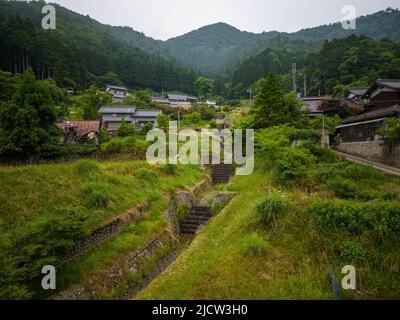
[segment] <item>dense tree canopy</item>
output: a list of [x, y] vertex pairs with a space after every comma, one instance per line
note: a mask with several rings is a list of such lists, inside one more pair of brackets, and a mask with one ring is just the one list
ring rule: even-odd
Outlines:
[[147, 53], [119, 39], [105, 26], [88, 17], [81, 16], [57, 5], [57, 30], [42, 30], [41, 25], [43, 2], [33, 2], [29, 3], [0, 1], [0, 69], [14, 73], [21, 73], [31, 66], [38, 79], [46, 79], [52, 77], [59, 86], [72, 90], [87, 88], [91, 83], [101, 87], [110, 82], [134, 88], [151, 88], [156, 91], [169, 90], [179, 90], [194, 94], [196, 89], [194, 83], [197, 77], [195, 73], [175, 65], [162, 58]]
[[57, 143], [61, 132], [55, 125], [57, 114], [53, 97], [54, 93], [52, 84], [46, 81], [37, 81], [32, 69], [27, 69], [24, 73], [22, 79], [16, 88], [16, 91], [11, 100], [7, 102], [2, 102], [0, 106], [0, 156], [3, 160], [15, 157], [19, 159], [31, 159], [35, 160], [39, 157], [48, 157], [55, 152]]
[[301, 105], [293, 94], [285, 94], [278, 77], [274, 74], [270, 73], [267, 78], [264, 78], [259, 81], [257, 93], [254, 103], [254, 107], [252, 111], [253, 115], [255, 129], [265, 128], [285, 124], [289, 124], [294, 126], [303, 125], [302, 120], [304, 117], [301, 111]]

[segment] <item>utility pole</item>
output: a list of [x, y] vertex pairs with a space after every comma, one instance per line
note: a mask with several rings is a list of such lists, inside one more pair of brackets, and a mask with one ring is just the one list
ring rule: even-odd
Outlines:
[[297, 64], [295, 63], [293, 63], [292, 66], [293, 83], [293, 89], [296, 94], [297, 94], [297, 87], [296, 80], [297, 68]]
[[307, 97], [307, 77], [305, 73], [304, 76], [304, 97]]
[[326, 147], [325, 146], [325, 116], [324, 111], [322, 117], [323, 117], [322, 122], [322, 148]]
[[250, 88], [246, 91], [250, 94], [250, 106], [252, 102], [252, 88]]

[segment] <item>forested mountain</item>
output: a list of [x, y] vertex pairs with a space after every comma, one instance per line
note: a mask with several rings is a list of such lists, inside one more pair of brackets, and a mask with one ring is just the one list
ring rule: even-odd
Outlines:
[[340, 94], [341, 90], [347, 86], [367, 86], [379, 78], [400, 78], [400, 44], [387, 39], [376, 40], [363, 36], [353, 35], [343, 39], [326, 40], [320, 50], [312, 49], [308, 50], [302, 49], [297, 50], [289, 49], [274, 49], [268, 48], [261, 53], [239, 64], [225, 81], [229, 82], [227, 95], [234, 97], [242, 97], [246, 95], [247, 89], [259, 79], [266, 76], [271, 71], [280, 74], [281, 78], [287, 89], [292, 89], [292, 76], [290, 72], [292, 63], [296, 62], [299, 71], [297, 82], [299, 92], [303, 92], [303, 85], [304, 73], [307, 77], [308, 94]]
[[6, 1], [0, 0], [0, 9], [0, 66], [2, 70], [21, 73], [31, 66], [39, 79], [54, 78], [60, 86], [72, 89], [86, 88], [89, 83], [93, 82], [101, 86], [107, 82], [119, 82], [130, 87], [149, 88], [156, 90], [181, 90], [191, 93], [195, 91], [196, 73], [179, 67], [154, 54], [150, 55], [141, 49], [152, 50], [149, 41], [140, 36], [136, 38], [143, 40], [131, 45], [114, 36], [118, 29], [111, 31], [109, 26], [102, 25], [89, 17], [80, 15], [57, 5], [57, 30], [42, 30], [41, 23], [44, 16], [41, 12], [44, 2], [38, 1], [28, 3], [17, 1]]
[[[389, 38], [394, 41], [400, 41], [400, 10], [389, 9], [370, 15], [357, 18], [357, 30], [346, 30], [342, 28], [342, 24], [338, 23], [301, 30], [294, 33], [266, 32], [259, 34], [241, 31], [229, 25], [222, 23], [211, 25], [167, 41], [166, 44], [170, 53], [186, 66], [208, 75], [213, 76], [225, 69], [232, 67], [237, 63], [257, 54], [268, 48], [274, 48], [285, 49], [294, 43], [289, 41], [298, 41], [298, 40], [310, 42], [309, 46], [320, 44], [325, 40], [331, 40], [335, 38], [344, 38], [354, 34], [367, 36], [377, 39]], [[278, 47], [275, 41], [277, 35], [281, 41]]]
[[[259, 34], [244, 32], [224, 23], [219, 23], [201, 28], [179, 37], [164, 41], [155, 40], [128, 27], [115, 27], [101, 24], [88, 16], [83, 16], [57, 5], [57, 30], [44, 30], [40, 27], [43, 15], [40, 11], [45, 2], [38, 1], [27, 3], [20, 1], [0, 1], [0, 68], [6, 71], [21, 72], [29, 66], [33, 68], [39, 79], [54, 77], [60, 86], [73, 89], [86, 87], [92, 82], [100, 86], [108, 82], [126, 85], [130, 87], [150, 88], [154, 90], [179, 90], [194, 94], [195, 90], [194, 82], [198, 73], [204, 74], [215, 79], [215, 93], [235, 97], [243, 96], [248, 87], [270, 70], [281, 74], [287, 87], [291, 85], [289, 71], [293, 62], [309, 76], [309, 93], [329, 92], [340, 82], [345, 84], [349, 82], [349, 77], [339, 70], [345, 59], [344, 54], [352, 56], [348, 51], [352, 48], [353, 44], [346, 41], [329, 45], [325, 40], [348, 37], [354, 33], [358, 35], [365, 35], [375, 39], [387, 38], [396, 41], [400, 41], [400, 10], [389, 9], [357, 19], [357, 30], [344, 30], [339, 23], [301, 30], [291, 34], [273, 31]], [[360, 75], [359, 70], [364, 70], [375, 61], [392, 64], [393, 57], [398, 57], [396, 49], [391, 48], [387, 51], [387, 46], [396, 46], [387, 41], [375, 42], [362, 38], [357, 38], [356, 45], [360, 59], [356, 74]], [[364, 58], [366, 48], [373, 51], [372, 56], [380, 55], [382, 50], [389, 53], [389, 57], [378, 59]], [[381, 72], [374, 67], [375, 75], [383, 75], [389, 72]], [[331, 61], [325, 61], [324, 56], [331, 56]], [[345, 44], [342, 49], [333, 46]], [[368, 78], [373, 79], [372, 72]], [[325, 48], [319, 53], [321, 46]], [[299, 86], [303, 84], [300, 78]], [[366, 76], [362, 71], [361, 77]]]

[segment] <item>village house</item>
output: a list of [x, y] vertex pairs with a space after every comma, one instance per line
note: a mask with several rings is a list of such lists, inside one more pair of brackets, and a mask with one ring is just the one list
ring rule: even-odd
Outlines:
[[315, 118], [318, 116], [323, 114], [323, 112], [320, 107], [321, 103], [325, 100], [331, 98], [328, 96], [324, 96], [322, 97], [305, 97], [300, 100], [305, 104], [305, 108], [302, 109], [305, 110], [306, 108], [309, 113], [308, 112], [308, 116], [311, 118]]
[[83, 144], [81, 143], [90, 144], [97, 144], [98, 140], [97, 138], [99, 134], [100, 130], [100, 121], [88, 121], [80, 120], [68, 121], [66, 120], [56, 125], [64, 132], [62, 140], [62, 144], [66, 145]]
[[169, 93], [168, 93], [166, 98], [162, 97], [158, 95], [155, 95], [151, 97], [152, 102], [159, 103], [157, 104], [163, 105], [170, 106], [168, 107], [175, 108], [189, 109], [198, 102], [197, 98], [180, 92], [171, 92]]
[[396, 117], [400, 115], [400, 80], [378, 80], [369, 88], [363, 89], [358, 91], [359, 95], [355, 95], [355, 90], [349, 89], [349, 97], [356, 103], [362, 104], [361, 112], [347, 117], [342, 120], [342, 125], [338, 127], [342, 143], [351, 142], [355, 142], [378, 141], [384, 139], [376, 133], [377, 129], [384, 123], [385, 119], [392, 117]]
[[106, 127], [110, 131], [116, 131], [121, 125], [123, 118], [128, 125], [133, 123], [136, 127], [140, 128], [146, 124], [151, 122], [155, 127], [157, 124], [157, 116], [163, 112], [161, 110], [149, 109], [139, 109], [134, 106], [104, 106], [98, 111], [101, 115], [102, 119], [102, 125]]
[[107, 85], [105, 91], [111, 95], [112, 97], [112, 102], [117, 103], [122, 103], [126, 97], [130, 96], [129, 91], [127, 88], [113, 85]]
[[217, 102], [212, 100], [206, 100], [205, 103], [207, 106], [212, 107], [217, 107]]
[[364, 100], [364, 96], [368, 90], [370, 88], [366, 87], [353, 87], [355, 88], [351, 88], [348, 90], [348, 94], [347, 99], [350, 99], [356, 101], [361, 102]]
[[352, 99], [352, 105], [348, 99], [343, 100], [348, 103], [347, 109], [353, 110], [353, 114], [349, 114], [342, 119], [342, 123], [337, 129], [337, 133], [340, 138], [340, 145], [336, 147], [340, 151], [361, 157], [369, 160], [391, 165], [400, 166], [400, 148], [395, 148], [388, 151], [383, 142], [384, 137], [378, 134], [378, 129], [384, 125], [386, 119], [394, 117], [400, 117], [400, 80], [394, 79], [390, 80], [378, 80], [370, 87], [365, 90], [360, 90], [356, 96], [354, 90], [349, 90], [348, 97]]

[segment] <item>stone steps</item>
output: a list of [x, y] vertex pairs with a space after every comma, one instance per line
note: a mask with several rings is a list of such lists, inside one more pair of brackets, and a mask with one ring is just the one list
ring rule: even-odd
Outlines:
[[227, 164], [220, 164], [218, 165], [213, 165], [212, 168], [212, 182], [215, 184], [219, 184], [228, 183], [230, 180], [232, 174], [231, 165]]
[[182, 234], [195, 234], [201, 225], [205, 224], [207, 222], [212, 218], [211, 207], [209, 206], [193, 206], [189, 217], [185, 219], [180, 228]]

